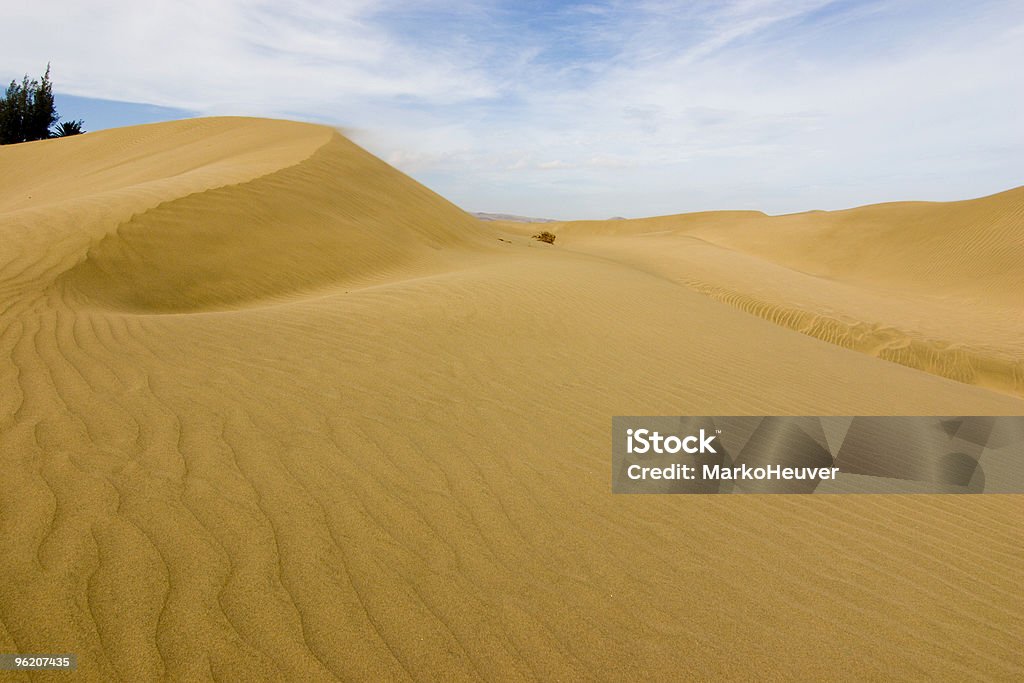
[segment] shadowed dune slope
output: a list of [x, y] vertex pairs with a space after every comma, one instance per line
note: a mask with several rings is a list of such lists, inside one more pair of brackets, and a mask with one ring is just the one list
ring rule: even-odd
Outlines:
[[85, 259], [57, 280], [70, 297], [77, 296], [95, 305], [143, 311], [182, 311], [234, 307], [329, 286], [355, 285], [361, 279], [378, 279], [397, 268], [438, 262], [438, 251], [470, 243], [478, 231], [475, 219], [335, 133], [324, 145], [299, 162], [247, 181], [193, 192], [133, 215], [88, 248]]
[[[925, 260], [907, 272], [816, 256], [757, 241], [759, 226], [778, 222], [789, 243], [832, 244], [809, 227], [748, 213], [559, 227], [555, 246], [529, 240], [529, 227], [481, 223], [327, 128], [289, 122], [226, 118], [143, 126], [0, 149], [0, 597], [0, 652], [74, 652], [80, 680], [244, 680], [817, 679], [1020, 680], [1024, 551], [1018, 496], [611, 496], [610, 417], [634, 414], [1022, 414], [1024, 400], [1007, 391], [902, 365], [738, 302], [759, 300], [852, 325], [913, 324], [911, 311], [951, 310], [968, 295], [966, 277], [932, 292]], [[995, 324], [981, 308], [929, 322], [920, 336], [962, 340], [972, 349], [1012, 353], [1013, 322]], [[1015, 311], [1006, 293], [987, 297], [994, 311]], [[981, 280], [986, 291], [1004, 287], [1004, 274]]]

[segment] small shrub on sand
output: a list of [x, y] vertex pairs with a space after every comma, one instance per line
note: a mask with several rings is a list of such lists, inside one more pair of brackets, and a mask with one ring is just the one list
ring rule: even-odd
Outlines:
[[550, 244], [554, 244], [556, 237], [556, 235], [548, 231], [544, 231], [539, 233], [532, 236], [532, 238], [545, 243]]

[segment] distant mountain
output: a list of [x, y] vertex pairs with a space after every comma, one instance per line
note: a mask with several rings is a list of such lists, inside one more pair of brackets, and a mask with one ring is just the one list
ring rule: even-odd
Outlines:
[[545, 223], [558, 222], [553, 219], [539, 218], [499, 213], [471, 212], [471, 215], [481, 220], [490, 221], [507, 221], [527, 223]]

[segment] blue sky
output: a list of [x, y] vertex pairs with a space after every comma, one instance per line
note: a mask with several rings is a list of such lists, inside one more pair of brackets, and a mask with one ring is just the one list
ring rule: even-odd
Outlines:
[[650, 215], [712, 209], [761, 209], [770, 213], [837, 208], [898, 199], [953, 199], [984, 195], [1024, 183], [1024, 5], [1018, 0], [931, 1], [915, 0], [782, 0], [537, 2], [409, 0], [135, 0], [58, 0], [3, 7], [3, 24], [16, 27], [0, 45], [1, 76], [36, 75], [51, 61], [63, 117], [85, 119], [87, 130], [195, 115], [234, 114], [296, 118], [340, 126], [356, 141], [465, 208], [563, 218]]

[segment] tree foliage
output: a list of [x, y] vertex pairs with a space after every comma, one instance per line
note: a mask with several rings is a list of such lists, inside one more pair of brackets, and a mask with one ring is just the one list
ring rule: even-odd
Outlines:
[[[13, 79], [0, 99], [0, 144], [9, 144], [51, 138], [51, 128], [60, 118], [56, 110], [50, 75], [50, 65], [40, 80], [31, 79], [26, 75], [20, 83]], [[72, 121], [66, 132], [61, 133], [59, 127], [56, 136], [82, 133], [82, 121]]]
[[59, 123], [54, 130], [52, 136], [56, 138], [61, 137], [66, 137], [80, 134], [86, 131], [83, 130], [84, 121], [80, 120], [72, 120]]

